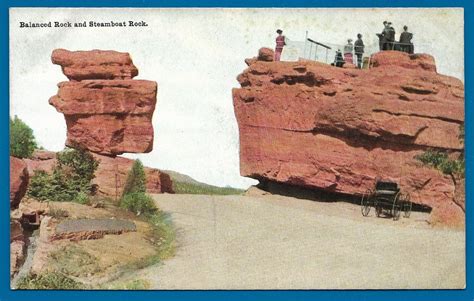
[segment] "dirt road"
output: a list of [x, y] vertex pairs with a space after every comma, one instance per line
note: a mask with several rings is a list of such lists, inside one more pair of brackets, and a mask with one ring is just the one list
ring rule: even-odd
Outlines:
[[345, 203], [323, 203], [272, 195], [263, 197], [229, 196], [168, 195], [154, 195], [158, 207], [171, 214], [178, 231], [178, 250], [175, 257], [161, 264], [144, 269], [134, 276], [149, 280], [153, 289], [348, 289], [409, 288], [463, 288], [465, 284], [465, 231], [433, 229], [426, 223], [427, 214], [415, 213], [409, 218], [394, 222], [390, 219], [375, 218], [373, 211], [368, 217], [362, 217], [358, 206]]

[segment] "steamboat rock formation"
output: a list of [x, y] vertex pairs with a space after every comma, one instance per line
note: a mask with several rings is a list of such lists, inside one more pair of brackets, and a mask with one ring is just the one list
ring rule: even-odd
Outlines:
[[13, 209], [17, 208], [21, 200], [26, 193], [28, 185], [29, 180], [29, 176], [27, 166], [23, 160], [12, 156], [10, 156], [10, 208]]
[[269, 62], [258, 60], [247, 60], [249, 66], [237, 79], [242, 86], [233, 90], [234, 109], [239, 126], [240, 142], [240, 169], [242, 175], [260, 180], [267, 180], [346, 194], [361, 195], [369, 188], [373, 188], [376, 177], [393, 180], [399, 183], [403, 192], [409, 192], [413, 202], [426, 205], [432, 208], [431, 221], [457, 225], [464, 225], [464, 210], [454, 201], [455, 187], [452, 178], [419, 162], [415, 157], [430, 148], [455, 153], [463, 152], [463, 145], [459, 138], [461, 126], [464, 122], [464, 88], [461, 80], [436, 73], [435, 60], [429, 55], [410, 55], [400, 52], [386, 51], [375, 54], [371, 59], [374, 67], [366, 70], [343, 69], [312, 61], [284, 62]]
[[133, 80], [132, 78], [138, 74], [138, 69], [134, 66], [128, 53], [121, 53], [113, 51], [104, 51], [96, 50], [71, 52], [63, 49], [53, 50], [52, 59], [53, 63], [61, 65], [64, 73], [71, 81], [58, 83], [58, 94], [50, 98], [49, 103], [65, 116], [67, 127], [67, 138], [66, 145], [73, 147], [82, 147], [96, 153], [108, 155], [115, 155], [127, 152], [136, 153], [146, 153], [151, 151], [153, 147], [153, 127], [151, 122], [156, 103], [157, 86], [156, 82], [144, 80]]
[[[99, 165], [92, 183], [97, 185], [99, 195], [115, 197], [116, 193], [121, 196], [128, 173], [132, 167], [134, 160], [117, 156], [117, 157], [106, 156], [97, 154], [93, 154], [94, 158], [99, 161]], [[173, 193], [172, 181], [169, 175], [157, 169], [145, 167], [146, 183], [147, 193]], [[56, 163], [56, 153], [47, 151], [35, 151], [31, 159], [25, 159], [28, 169], [29, 174], [33, 175], [35, 170], [42, 170], [51, 173]]]

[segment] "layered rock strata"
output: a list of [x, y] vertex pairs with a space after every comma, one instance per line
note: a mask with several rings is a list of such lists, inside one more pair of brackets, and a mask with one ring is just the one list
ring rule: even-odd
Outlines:
[[146, 153], [152, 151], [153, 145], [153, 133], [152, 118], [156, 103], [157, 83], [153, 81], [141, 80], [132, 80], [139, 73], [128, 53], [121, 53], [114, 51], [102, 51], [98, 50], [73, 52], [62, 49], [53, 50], [52, 59], [53, 63], [61, 65], [63, 72], [71, 81], [58, 83], [58, 94], [50, 98], [49, 102], [59, 112], [64, 114], [67, 127], [67, 137], [66, 146], [81, 147], [96, 153], [108, 155], [115, 155], [127, 152], [132, 153]]
[[312, 61], [284, 62], [270, 62], [259, 60], [247, 60], [248, 67], [237, 79], [242, 87], [233, 90], [235, 114], [239, 125], [240, 145], [240, 169], [242, 175], [265, 181], [273, 181], [345, 194], [360, 195], [373, 186], [376, 178], [389, 179], [398, 182], [403, 191], [411, 194], [412, 201], [432, 207], [432, 221], [454, 224], [464, 224], [464, 210], [454, 201], [455, 185], [451, 177], [423, 164], [414, 158], [429, 149], [441, 150], [454, 156], [463, 151], [464, 146], [459, 138], [464, 121], [464, 85], [459, 79], [436, 73], [436, 64], [430, 55], [414, 55], [393, 51], [384, 51], [371, 56], [372, 68], [363, 70], [343, 69]]

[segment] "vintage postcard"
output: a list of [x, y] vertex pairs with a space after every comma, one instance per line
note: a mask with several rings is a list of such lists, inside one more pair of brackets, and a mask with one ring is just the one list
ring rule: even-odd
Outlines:
[[463, 289], [466, 285], [464, 115], [464, 8], [10, 8], [10, 285], [12, 289], [148, 290], [285, 290], [348, 289]]

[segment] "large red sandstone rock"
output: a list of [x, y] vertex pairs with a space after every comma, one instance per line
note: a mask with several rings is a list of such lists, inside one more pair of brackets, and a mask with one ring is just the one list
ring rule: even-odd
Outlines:
[[[95, 177], [92, 183], [98, 185], [98, 194], [111, 197], [121, 196], [128, 173], [135, 161], [127, 158], [106, 156], [97, 154], [93, 154], [94, 158], [99, 161], [99, 166], [95, 173]], [[169, 175], [157, 169], [145, 167], [146, 181], [147, 179], [146, 187], [148, 193], [174, 193], [171, 179]], [[53, 152], [39, 151], [35, 151], [31, 159], [24, 160], [28, 166], [29, 175], [33, 175], [35, 170], [42, 170], [51, 173], [56, 163], [56, 154]], [[115, 188], [118, 184], [118, 189]]]
[[234, 107], [239, 126], [240, 140], [240, 167], [242, 175], [262, 180], [269, 180], [346, 194], [361, 194], [368, 188], [372, 188], [376, 177], [391, 179], [399, 182], [403, 191], [410, 192], [413, 201], [433, 208], [432, 220], [459, 225], [464, 223], [464, 211], [453, 202], [455, 188], [452, 179], [431, 168], [424, 166], [413, 157], [430, 148], [458, 152], [464, 148], [459, 139], [460, 125], [464, 123], [464, 87], [460, 80], [436, 73], [432, 57], [425, 55], [409, 55], [405, 53], [387, 51], [375, 54], [371, 59], [375, 67], [368, 70], [354, 70], [337, 68], [321, 63], [308, 61], [290, 62], [269, 62], [255, 61], [237, 78], [243, 88], [233, 90]]
[[68, 130], [66, 145], [73, 147], [77, 145], [82, 146], [93, 152], [104, 154], [119, 154], [125, 152], [143, 153], [150, 152], [153, 147], [153, 127], [151, 121], [155, 107], [157, 86], [155, 82], [140, 80], [85, 80], [80, 82], [63, 82], [59, 84], [59, 90], [57, 95], [52, 97], [49, 102], [60, 112], [64, 114]]
[[134, 65], [128, 53], [123, 53], [115, 51], [104, 51], [100, 50], [84, 51], [70, 51], [63, 49], [57, 49], [53, 51], [51, 59], [53, 63], [61, 66], [63, 73], [67, 76], [69, 80], [102, 79], [131, 79], [137, 75], [138, 75], [138, 70]]
[[12, 209], [17, 208], [21, 200], [26, 193], [28, 186], [29, 178], [28, 173], [27, 166], [23, 160], [10, 156], [10, 206]]
[[70, 52], [66, 50], [54, 50], [52, 56], [53, 62], [61, 64], [66, 75], [74, 81], [58, 83], [58, 94], [50, 98], [49, 103], [57, 109], [57, 111], [64, 114], [67, 126], [67, 138], [66, 145], [72, 147], [81, 147], [96, 153], [108, 155], [115, 155], [127, 152], [134, 153], [146, 153], [151, 151], [153, 147], [153, 133], [152, 118], [156, 103], [157, 86], [156, 82], [143, 80], [134, 80], [130, 79], [138, 73], [128, 54], [111, 51], [90, 51]]

